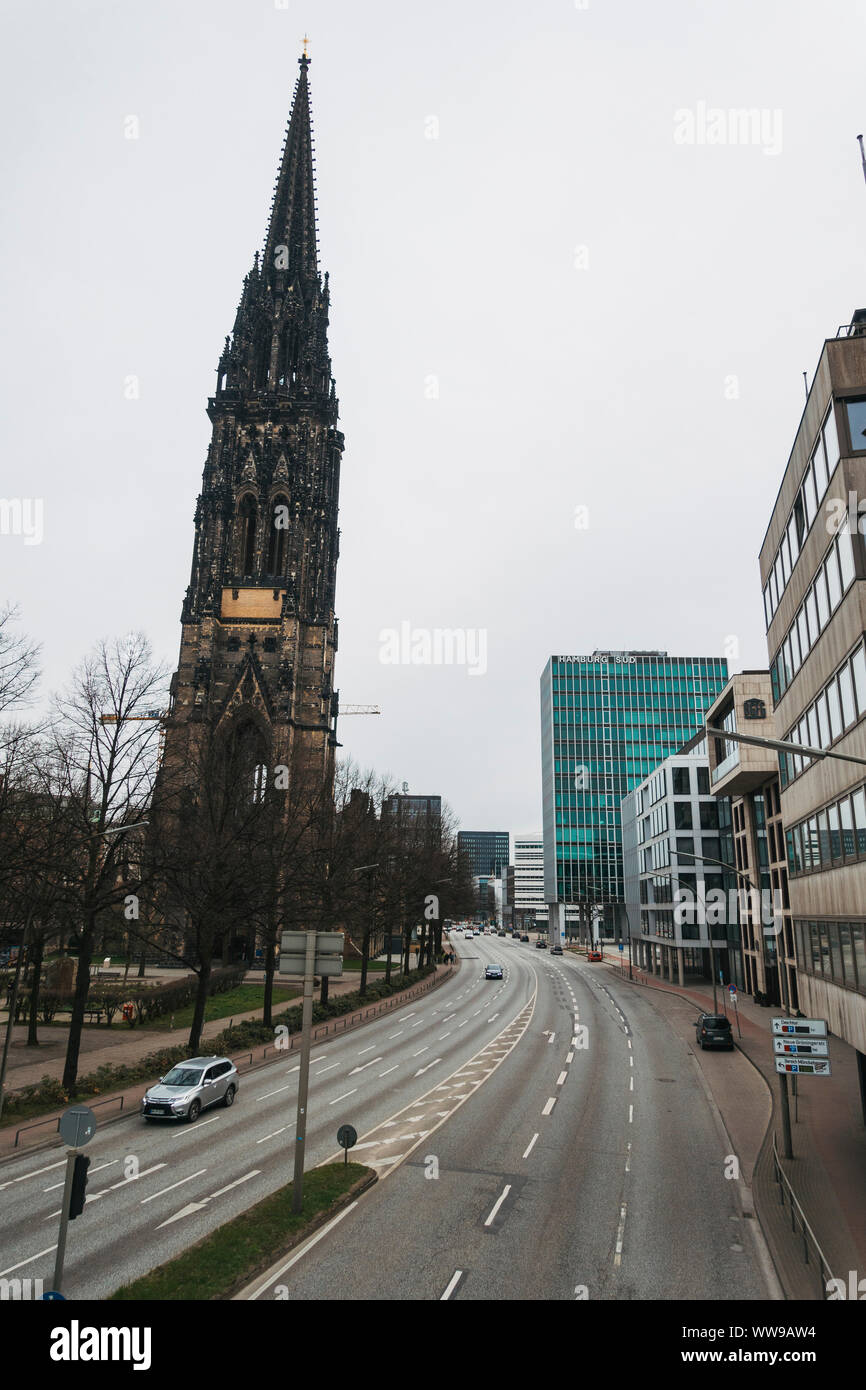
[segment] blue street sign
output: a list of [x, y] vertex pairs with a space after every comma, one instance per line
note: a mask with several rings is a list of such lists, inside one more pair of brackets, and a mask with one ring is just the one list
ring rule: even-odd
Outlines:
[[624, 944], [621, 940], [618, 944], [618, 948], [620, 952], [623, 952], [624, 948]]
[[61, 1293], [57, 1291], [47, 1291], [42, 1296], [42, 1301], [66, 1301], [65, 1296]]

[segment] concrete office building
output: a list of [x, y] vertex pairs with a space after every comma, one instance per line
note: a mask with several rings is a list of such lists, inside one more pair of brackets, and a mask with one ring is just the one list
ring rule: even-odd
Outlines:
[[[852, 321], [824, 344], [760, 554], [775, 725], [780, 739], [866, 759], [866, 558], [863, 535], [866, 509], [866, 310], [858, 310]], [[780, 760], [781, 811], [785, 827], [790, 897], [801, 1011], [828, 1020], [829, 1028], [858, 1050], [861, 1086], [866, 1111], [866, 768], [858, 763], [783, 754]]]
[[544, 891], [544, 858], [542, 833], [514, 834], [513, 862], [514, 874], [514, 925], [526, 930], [535, 927], [542, 931], [547, 931], [548, 912]]
[[[785, 841], [780, 802], [779, 768], [776, 754], [766, 749], [729, 739], [710, 737], [707, 741], [712, 792], [730, 807], [730, 849], [720, 856], [736, 870], [732, 879], [737, 892], [743, 971], [743, 990], [764, 1005], [786, 1005], [792, 1012], [797, 1010], [798, 996], [792, 917], [789, 902]], [[707, 725], [769, 738], [778, 738], [772, 711], [771, 685], [769, 671], [749, 671], [733, 676], [707, 715]]]
[[719, 805], [711, 790], [706, 739], [699, 735], [663, 763], [623, 800], [621, 809], [625, 904], [629, 922], [632, 960], [651, 971], [683, 986], [689, 976], [719, 980], [720, 973], [725, 984], [741, 984], [736, 895], [720, 865], [723, 861]]
[[584, 937], [589, 935], [591, 915], [596, 914], [607, 934], [626, 935], [620, 809], [623, 798], [703, 727], [704, 713], [727, 681], [727, 663], [723, 658], [671, 657], [665, 652], [595, 652], [590, 656], [551, 656], [541, 678], [543, 828], [546, 899], [551, 909], [551, 937], [562, 931], [566, 903], [576, 905]]

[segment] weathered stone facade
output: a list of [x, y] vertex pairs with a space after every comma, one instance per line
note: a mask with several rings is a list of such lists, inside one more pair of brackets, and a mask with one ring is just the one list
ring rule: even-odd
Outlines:
[[334, 600], [339, 538], [337, 526], [339, 481], [343, 443], [327, 339], [329, 301], [328, 276], [320, 277], [317, 261], [312, 132], [308, 80], [309, 59], [303, 57], [274, 195], [263, 258], [257, 253], [245, 282], [233, 329], [219, 361], [217, 388], [207, 407], [213, 427], [195, 519], [195, 539], [190, 582], [183, 605], [180, 659], [171, 690], [171, 709], [166, 728], [165, 765], [193, 764], [198, 730], [252, 727], [262, 758], [270, 767], [283, 763], [331, 775], [336, 737], [337, 699], [332, 680], [337, 639]]

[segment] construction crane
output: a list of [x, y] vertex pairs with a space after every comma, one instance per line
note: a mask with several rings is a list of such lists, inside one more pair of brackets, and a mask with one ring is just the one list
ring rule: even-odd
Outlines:
[[376, 705], [348, 705], [346, 706], [340, 706], [338, 711], [340, 716], [351, 715], [381, 715], [381, 708]]
[[170, 711], [161, 711], [157, 709], [152, 709], [136, 715], [119, 716], [115, 714], [100, 715], [100, 723], [104, 725], [122, 722], [159, 722], [162, 726], [159, 733], [158, 754], [158, 765], [162, 764], [165, 742], [165, 721], [169, 716]]

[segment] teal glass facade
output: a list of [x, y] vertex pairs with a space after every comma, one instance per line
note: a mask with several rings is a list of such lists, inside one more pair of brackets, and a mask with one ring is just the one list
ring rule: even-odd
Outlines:
[[551, 657], [541, 677], [543, 826], [546, 900], [610, 905], [624, 902], [620, 804], [664, 759], [678, 750], [703, 726], [705, 713], [728, 681], [727, 661], [721, 658], [671, 657], [662, 652], [616, 652], [574, 657]]

